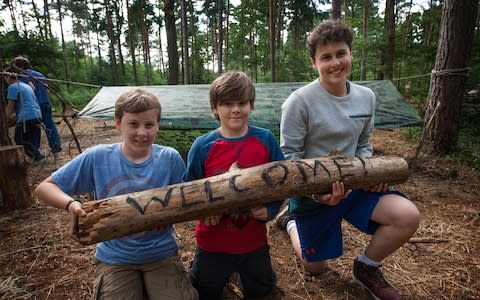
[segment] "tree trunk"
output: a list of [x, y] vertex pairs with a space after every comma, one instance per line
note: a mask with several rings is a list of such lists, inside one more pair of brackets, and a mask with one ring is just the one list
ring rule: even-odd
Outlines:
[[[4, 103], [6, 103], [5, 98], [6, 93], [5, 89], [8, 85], [4, 84], [5, 80], [0, 83], [0, 117], [0, 146], [7, 146], [12, 144], [8, 134], [8, 130], [9, 126], [8, 121], [6, 114]], [[0, 57], [0, 70], [4, 70], [3, 60]]]
[[132, 14], [130, 6], [128, 0], [126, 0], [127, 18], [128, 36], [127, 34], [128, 40], [129, 50], [132, 62], [132, 70], [134, 78], [135, 85], [138, 86], [139, 84], [137, 69], [136, 59], [135, 48], [133, 37]]
[[47, 30], [49, 39], [50, 38], [51, 39], [55, 38], [53, 36], [52, 30], [51, 21], [49, 10], [49, 5], [48, 0], [44, 0], [44, 5], [43, 10], [44, 8], [45, 22], [45, 26]]
[[474, 28], [477, 15], [479, 0], [458, 1], [452, 0], [445, 0], [443, 4], [440, 32], [440, 38], [437, 50], [435, 66], [432, 75], [425, 117], [425, 122], [419, 149], [425, 153], [448, 154], [455, 147], [458, 141], [461, 114], [471, 50], [473, 41]]
[[272, 82], [276, 82], [275, 55], [275, 48], [276, 44], [275, 42], [276, 32], [275, 28], [276, 22], [276, 1], [278, 0], [269, 0], [269, 35], [270, 57], [271, 79]]
[[22, 145], [16, 145], [12, 146], [0, 146], [0, 168], [2, 171], [0, 174], [0, 209], [5, 210], [11, 210], [27, 208], [34, 204], [34, 200], [31, 193], [30, 186], [27, 179], [28, 178], [27, 169], [28, 163], [25, 158], [24, 150]]
[[182, 42], [182, 46], [183, 76], [183, 84], [191, 84], [190, 77], [190, 68], [189, 51], [188, 34], [187, 9], [187, 5], [186, 0], [181, 0], [181, 26]]
[[395, 51], [395, 0], [386, 0], [385, 15], [385, 25], [387, 33], [387, 38], [386, 45], [387, 45], [385, 53], [385, 75], [388, 80], [393, 80], [393, 67]]
[[337, 20], [337, 19], [341, 19], [341, 0], [332, 0], [332, 19]]
[[165, 14], [165, 26], [167, 38], [167, 43], [168, 65], [168, 84], [172, 84], [174, 85], [178, 84], [179, 66], [179, 60], [178, 56], [177, 43], [175, 22], [174, 7], [174, 0], [165, 0], [165, 8], [164, 6]]
[[217, 35], [218, 39], [217, 56], [217, 62], [218, 66], [217, 72], [220, 76], [223, 70], [223, 16], [224, 4], [224, 0], [217, 0], [218, 18], [217, 25], [218, 29], [218, 33]]
[[65, 41], [64, 37], [63, 24], [63, 16], [61, 4], [60, 0], [57, 0], [57, 8], [59, 15], [59, 21], [61, 38], [63, 57], [63, 61], [65, 77], [64, 78], [67, 82], [67, 88], [70, 88], [70, 76], [68, 67], [67, 50]]
[[363, 3], [364, 4], [363, 11], [363, 17], [362, 36], [362, 40], [363, 42], [361, 48], [360, 69], [360, 80], [366, 80], [366, 49], [365, 42], [367, 41], [368, 31], [369, 4], [370, 6], [370, 4], [368, 0], [364, 0]]
[[79, 218], [78, 229], [78, 237], [82, 243], [91, 244], [151, 229], [158, 226], [193, 220], [213, 215], [248, 209], [266, 203], [280, 200], [297, 195], [309, 195], [313, 193], [330, 193], [332, 182], [343, 181], [347, 188], [362, 188], [385, 182], [396, 184], [405, 182], [409, 175], [408, 163], [402, 158], [396, 157], [353, 158], [331, 157], [321, 157], [312, 159], [277, 161], [245, 169], [238, 169], [221, 175], [144, 191], [107, 198], [100, 201], [89, 201], [82, 205], [87, 215]]
[[124, 18], [122, 11], [121, 6], [119, 8], [119, 4], [118, 1], [113, 1], [115, 16], [116, 14], [115, 21], [116, 19], [115, 28], [115, 38], [117, 46], [117, 50], [120, 66], [120, 75], [119, 82], [121, 84], [125, 84], [125, 79], [126, 73], [124, 60], [122, 48], [123, 48], [122, 42], [120, 37], [122, 33], [123, 22]]
[[109, 0], [105, 0], [106, 25], [106, 29], [109, 41], [109, 45], [110, 61], [114, 85], [118, 85], [119, 83], [119, 75], [117, 65], [116, 53], [115, 48], [115, 40], [116, 40], [113, 28], [112, 11], [112, 9]]
[[147, 21], [147, 17], [146, 12], [143, 4], [142, 7], [140, 14], [141, 15], [140, 20], [140, 28], [142, 44], [143, 60], [144, 61], [146, 81], [147, 85], [150, 85], [152, 81], [151, 66], [150, 60], [149, 35], [148, 30], [146, 22]]

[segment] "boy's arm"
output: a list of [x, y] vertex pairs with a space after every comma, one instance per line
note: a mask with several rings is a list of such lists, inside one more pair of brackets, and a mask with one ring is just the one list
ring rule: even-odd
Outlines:
[[49, 176], [38, 185], [35, 190], [35, 194], [40, 201], [46, 204], [57, 208], [66, 210], [76, 215], [81, 216], [85, 215], [85, 211], [81, 210], [81, 202], [77, 201], [63, 191], [55, 182], [51, 176]]
[[357, 148], [355, 152], [355, 156], [360, 157], [371, 157], [373, 154], [373, 147], [370, 141], [371, 137], [373, 133], [374, 124], [375, 106], [376, 101], [375, 96], [372, 91], [372, 96], [373, 98], [371, 108], [371, 117], [365, 125], [361, 134], [358, 141]]
[[9, 100], [6, 108], [6, 112], [7, 120], [12, 114], [13, 116], [14, 111], [15, 101]]
[[359, 138], [359, 139], [356, 151], [355, 156], [360, 157], [371, 157], [373, 154], [373, 147], [371, 143], [370, 144], [370, 139], [372, 135], [373, 129], [373, 115], [372, 117], [366, 125]]
[[298, 100], [296, 95], [292, 93], [282, 106], [282, 110], [280, 128], [280, 147], [286, 159], [304, 159], [304, 141], [307, 131], [304, 108]]
[[51, 206], [61, 209], [67, 210], [71, 215], [71, 224], [70, 235], [72, 239], [79, 241], [78, 232], [78, 216], [85, 216], [86, 212], [81, 208], [81, 202], [72, 198], [72, 197], [62, 191], [58, 185], [56, 184], [51, 176], [50, 176], [40, 183], [35, 190], [35, 194], [40, 201]]

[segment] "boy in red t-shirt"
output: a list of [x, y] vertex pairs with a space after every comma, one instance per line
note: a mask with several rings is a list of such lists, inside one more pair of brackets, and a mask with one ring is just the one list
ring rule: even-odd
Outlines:
[[[229, 215], [211, 216], [199, 221], [195, 228], [195, 236], [197, 244], [196, 252], [189, 275], [192, 283], [199, 293], [200, 299], [221, 299], [223, 289], [232, 273], [238, 273], [238, 282], [245, 296], [250, 297], [263, 296], [269, 294], [276, 284], [276, 276], [272, 269], [267, 238], [266, 222], [274, 218], [282, 202], [278, 201], [246, 211], [240, 211]], [[210, 86], [210, 102], [212, 111], [220, 122], [220, 127], [196, 139], [188, 153], [186, 181], [218, 175], [229, 171], [231, 166], [246, 168], [278, 160], [284, 160], [283, 155], [275, 138], [269, 130], [249, 125], [248, 118], [254, 107], [255, 95], [255, 87], [249, 78], [242, 72], [230, 71], [217, 78]]]

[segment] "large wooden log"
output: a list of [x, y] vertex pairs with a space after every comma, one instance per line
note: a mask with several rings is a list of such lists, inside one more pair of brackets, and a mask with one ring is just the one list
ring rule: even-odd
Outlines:
[[362, 188], [385, 182], [391, 185], [403, 183], [410, 177], [408, 165], [404, 158], [383, 156], [363, 159], [359, 158], [325, 157], [312, 159], [277, 161], [246, 169], [236, 170], [220, 175], [184, 183], [93, 201], [85, 202], [82, 206], [87, 215], [78, 219], [78, 237], [81, 243], [90, 244], [124, 236], [164, 225], [199, 219], [207, 216], [247, 209], [266, 203], [284, 199], [297, 195], [308, 195], [314, 193], [327, 193], [331, 191], [331, 184], [336, 181], [343, 181], [347, 188]]

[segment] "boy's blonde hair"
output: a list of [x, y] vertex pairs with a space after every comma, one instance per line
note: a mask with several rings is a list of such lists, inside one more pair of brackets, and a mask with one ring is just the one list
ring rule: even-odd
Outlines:
[[319, 44], [323, 46], [331, 42], [345, 42], [348, 46], [351, 51], [353, 36], [351, 28], [342, 22], [338, 20], [329, 19], [322, 22], [314, 28], [307, 38], [307, 49], [311, 58], [315, 58], [316, 48]]
[[[223, 102], [231, 100], [238, 100], [250, 102], [251, 108], [254, 109], [255, 93], [255, 88], [251, 80], [244, 72], [236, 71], [229, 71], [224, 73], [214, 80], [210, 86], [209, 92], [210, 100], [210, 105], [212, 110]], [[218, 120], [217, 114], [216, 116], [217, 120]]]
[[137, 88], [128, 91], [121, 94], [115, 104], [115, 118], [122, 118], [125, 112], [130, 113], [138, 113], [146, 111], [152, 109], [158, 109], [158, 121], [160, 121], [161, 115], [161, 105], [157, 97], [153, 94], [142, 89]]

